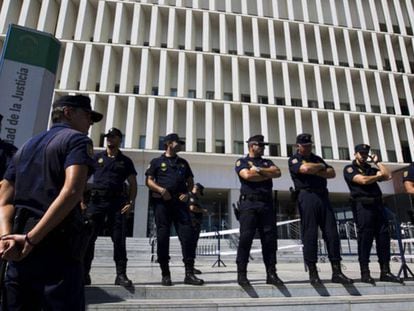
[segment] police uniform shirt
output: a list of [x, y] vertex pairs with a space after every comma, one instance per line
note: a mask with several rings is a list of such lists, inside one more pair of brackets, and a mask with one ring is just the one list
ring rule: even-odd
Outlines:
[[235, 170], [239, 178], [241, 185], [241, 190], [240, 188], [241, 195], [250, 194], [268, 194], [272, 191], [273, 183], [271, 178], [261, 181], [254, 181], [256, 182], [246, 180], [239, 175], [240, 171], [244, 169], [249, 169], [253, 165], [260, 168], [268, 168], [276, 165], [270, 160], [259, 157], [253, 158], [248, 155], [246, 157], [238, 159], [235, 166]]
[[300, 166], [306, 163], [320, 163], [324, 164], [327, 168], [331, 168], [331, 166], [327, 165], [324, 160], [320, 157], [312, 153], [306, 159], [302, 154], [296, 153], [290, 157], [288, 161], [290, 173], [295, 186], [295, 190], [306, 189], [311, 189], [324, 190], [327, 186], [327, 182], [326, 178], [311, 174], [303, 174], [299, 172]]
[[352, 181], [355, 176], [359, 174], [365, 176], [374, 176], [378, 173], [378, 169], [366, 163], [360, 166], [357, 163], [355, 159], [350, 165], [345, 166], [343, 172], [346, 183], [347, 183], [353, 198], [366, 197], [381, 197], [382, 193], [379, 186], [377, 182], [370, 184], [364, 185], [358, 184]]
[[73, 165], [87, 165], [92, 172], [93, 166], [93, 148], [92, 141], [85, 134], [73, 129], [68, 124], [60, 123], [52, 126], [50, 130], [42, 133], [34, 137], [24, 144], [16, 154], [6, 172], [4, 178], [15, 184], [15, 206], [24, 206], [40, 215], [44, 213], [59, 194], [64, 184], [65, 178], [65, 169]]
[[8, 167], [13, 156], [16, 153], [17, 149], [15, 146], [0, 139], [0, 180], [3, 179], [4, 174], [7, 168]]
[[131, 159], [125, 155], [119, 150], [115, 157], [109, 157], [106, 150], [95, 154], [94, 159], [94, 166], [95, 170], [93, 182], [93, 187], [99, 189], [105, 189], [113, 191], [122, 191], [124, 183], [127, 178], [132, 175], [136, 176], [137, 174], [133, 163]]
[[403, 182], [408, 181], [414, 182], [414, 163], [411, 163], [407, 169], [407, 170], [404, 171], [403, 176]]
[[187, 161], [184, 159], [177, 156], [173, 157], [166, 157], [164, 153], [160, 157], [152, 159], [148, 168], [145, 173], [146, 176], [152, 176], [157, 184], [166, 189], [172, 194], [186, 193], [188, 192], [187, 183], [187, 179], [194, 176], [192, 171]]

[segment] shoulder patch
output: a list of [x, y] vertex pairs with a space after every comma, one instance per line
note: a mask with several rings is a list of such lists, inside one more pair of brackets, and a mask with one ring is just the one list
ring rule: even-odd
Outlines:
[[92, 144], [87, 144], [87, 153], [90, 158], [93, 158], [94, 157], [94, 153], [93, 146]]
[[241, 161], [239, 159], [236, 163], [236, 167], [239, 167], [241, 165]]
[[162, 171], [166, 171], [167, 169], [167, 164], [164, 162], [162, 162], [160, 166], [160, 167]]
[[405, 177], [409, 176], [408, 175], [408, 171], [405, 171], [403, 175]]
[[348, 167], [346, 171], [348, 172], [346, 173], [353, 173], [353, 168], [352, 167]]
[[98, 164], [101, 165], [103, 165], [104, 162], [103, 158], [99, 158], [98, 160]]
[[292, 161], [292, 164], [297, 164], [298, 163], [298, 159], [294, 158]]
[[254, 166], [253, 165], [253, 162], [252, 161], [248, 161], [249, 168], [250, 167]]

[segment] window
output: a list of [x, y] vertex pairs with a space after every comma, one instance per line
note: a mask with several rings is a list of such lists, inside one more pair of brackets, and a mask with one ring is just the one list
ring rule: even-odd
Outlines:
[[98, 81], [95, 86], [95, 91], [98, 92], [100, 88], [100, 84]]
[[333, 110], [335, 109], [334, 102], [326, 101], [324, 103], [324, 107], [325, 109], [329, 109]]
[[388, 162], [397, 162], [397, 159], [395, 150], [387, 150]]
[[325, 159], [333, 159], [333, 154], [332, 147], [326, 146], [322, 146], [322, 157]]
[[366, 112], [366, 108], [365, 105], [361, 104], [356, 104], [356, 111], [361, 112]]
[[247, 56], [254, 56], [253, 52], [247, 51], [246, 51], [243, 53]]
[[400, 107], [402, 115], [407, 115], [408, 117], [409, 113], [409, 109], [408, 108], [406, 99], [401, 98], [399, 99]]
[[233, 97], [232, 93], [226, 93], [226, 91], [223, 95], [223, 99], [227, 101], [233, 101]]
[[348, 103], [340, 103], [340, 108], [341, 110], [350, 111], [350, 104]]
[[235, 55], [237, 54], [237, 51], [235, 50], [230, 50], [229, 49], [228, 54]]
[[339, 154], [339, 159], [342, 160], [350, 160], [349, 149], [345, 147], [340, 147], [338, 148]]
[[206, 91], [206, 99], [214, 99], [214, 91]]
[[159, 150], [164, 150], [164, 140], [165, 136], [159, 136], [158, 149]]
[[280, 148], [280, 144], [274, 143], [270, 143], [269, 146], [269, 155], [272, 156], [279, 156], [281, 155]]
[[196, 46], [195, 49], [195, 51], [202, 51], [202, 47], [198, 46]]
[[146, 137], [145, 135], [140, 135], [139, 138], [138, 148], [141, 149], [145, 149]]
[[234, 141], [233, 146], [233, 153], [236, 154], [244, 154], [244, 145], [243, 141]]
[[393, 107], [388, 107], [390, 106], [386, 107], [387, 114], [395, 114], [395, 108]]
[[197, 139], [197, 152], [205, 152], [205, 139]]
[[302, 107], [302, 100], [300, 99], [291, 99], [291, 102], [292, 106], [301, 107]]
[[268, 104], [268, 97], [266, 96], [260, 96], [259, 94], [258, 99], [258, 103], [264, 104]]
[[241, 102], [251, 102], [251, 99], [249, 94], [241, 94]]
[[380, 112], [380, 107], [376, 105], [372, 105], [371, 108], [373, 113], [380, 113], [381, 111]]
[[285, 106], [285, 100], [284, 98], [276, 97], [275, 98], [276, 105]]
[[215, 143], [215, 152], [218, 153], [225, 153], [225, 151], [224, 140], [216, 140]]
[[120, 88], [120, 84], [115, 84], [114, 91], [115, 93], [119, 93]]
[[170, 96], [176, 97], [177, 95], [177, 88], [171, 88], [170, 91]]
[[183, 50], [185, 49], [185, 46], [183, 45], [178, 45], [178, 49]]
[[153, 86], [151, 95], [158, 95], [158, 87], [154, 87]]
[[195, 98], [196, 96], [196, 90], [191, 89], [189, 90], [188, 91], [188, 98]]
[[161, 48], [167, 48], [167, 44], [165, 43], [161, 43]]
[[297, 150], [296, 145], [297, 144], [288, 144], [287, 147], [287, 155], [290, 156], [291, 156], [296, 153]]
[[139, 94], [139, 85], [134, 85], [133, 89], [133, 93], [135, 94]]
[[314, 100], [308, 100], [308, 107], [313, 108], [318, 108], [318, 102]]

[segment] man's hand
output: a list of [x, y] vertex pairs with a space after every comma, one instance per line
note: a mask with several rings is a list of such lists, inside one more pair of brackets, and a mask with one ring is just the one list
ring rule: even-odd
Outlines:
[[128, 214], [133, 208], [134, 204], [130, 203], [126, 203], [128, 204], [125, 204], [123, 208], [121, 210], [121, 214], [125, 214], [126, 213]]
[[22, 234], [13, 234], [11, 235], [7, 235], [1, 238], [1, 243], [2, 251], [0, 252], [1, 258], [5, 260], [16, 261], [20, 261], [26, 257], [32, 250], [34, 246], [29, 244], [27, 240], [26, 235]]
[[185, 193], [181, 194], [179, 197], [179, 200], [183, 202], [187, 202], [189, 198], [188, 194], [183, 194]]
[[163, 199], [163, 200], [167, 201], [172, 199], [172, 197], [168, 190], [164, 188], [162, 192], [160, 193]]

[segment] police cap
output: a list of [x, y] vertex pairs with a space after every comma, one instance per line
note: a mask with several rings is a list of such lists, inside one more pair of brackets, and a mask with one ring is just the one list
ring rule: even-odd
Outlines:
[[355, 153], [361, 152], [364, 153], [368, 153], [370, 150], [370, 146], [366, 144], [359, 144], [355, 146]]
[[52, 108], [64, 107], [68, 106], [76, 108], [80, 108], [91, 113], [91, 120], [94, 122], [98, 122], [103, 118], [102, 114], [92, 110], [89, 97], [82, 95], [65, 95], [56, 100], [53, 104]]
[[256, 135], [252, 136], [246, 141], [248, 144], [253, 143], [265, 145], [269, 145], [269, 143], [268, 142], [264, 142], [264, 136], [262, 135]]
[[312, 140], [311, 139], [312, 135], [307, 133], [301, 133], [303, 134], [299, 134], [296, 138], [296, 144], [304, 145], [308, 144], [312, 144]]
[[204, 186], [202, 184], [198, 183], [195, 184], [195, 185], [199, 190], [201, 195], [203, 195]]
[[120, 130], [114, 127], [112, 128], [110, 128], [106, 134], [105, 133], [104, 137], [115, 136], [117, 136], [121, 138], [121, 140], [123, 135], [122, 132]]
[[185, 143], [184, 141], [179, 138], [178, 134], [174, 133], [171, 133], [165, 136], [163, 142], [164, 140], [164, 144], [166, 144], [170, 142], [174, 142], [174, 141], [182, 145], [186, 144]]

